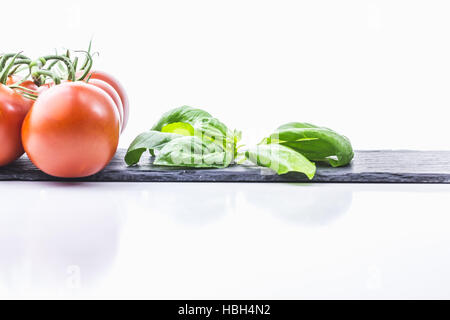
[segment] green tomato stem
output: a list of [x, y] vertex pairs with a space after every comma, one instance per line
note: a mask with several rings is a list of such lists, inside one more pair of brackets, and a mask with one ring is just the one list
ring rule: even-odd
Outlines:
[[91, 69], [93, 64], [93, 60], [91, 54], [87, 51], [75, 51], [78, 52], [83, 52], [87, 55], [86, 56], [87, 65], [82, 68], [81, 70], [84, 70], [84, 73], [78, 79], [77, 77], [77, 81], [82, 81], [86, 78], [89, 73]]
[[25, 64], [29, 65], [32, 61], [29, 59], [17, 59], [16, 61], [15, 59], [14, 65], [20, 65]]
[[[6, 67], [4, 67], [0, 74], [0, 83], [5, 84], [6, 84], [7, 78], [8, 80], [9, 73], [11, 69], [14, 65], [14, 63], [16, 59], [20, 54], [19, 52], [12, 57], [12, 59]], [[0, 63], [1, 65], [1, 61]], [[3, 61], [3, 58], [2, 59]]]
[[41, 75], [46, 76], [52, 78], [55, 84], [57, 85], [61, 83], [61, 78], [54, 73], [48, 70], [37, 70], [32, 73], [33, 78], [38, 79]]
[[78, 57], [75, 57], [73, 63], [74, 69], [76, 70], [77, 69], [78, 61], [79, 60]]
[[60, 60], [55, 60], [51, 62], [48, 67], [47, 66], [45, 70], [51, 70], [59, 61]]
[[31, 94], [24, 92], [19, 92], [19, 94], [26, 98], [33, 100], [37, 100], [38, 96], [36, 95]]
[[29, 59], [28, 57], [20, 53], [8, 53], [2, 55], [0, 61], [0, 72], [2, 72], [6, 64], [9, 59], [15, 57], [21, 59]]
[[[85, 70], [86, 66], [87, 67], [89, 60], [87, 56], [86, 56], [83, 64], [80, 70]], [[87, 53], [90, 54], [92, 45], [92, 38], [89, 43], [89, 44], [88, 48]]]
[[16, 84], [12, 85], [7, 86], [12, 89], [19, 89], [23, 91], [29, 92], [31, 94], [37, 94], [38, 92], [38, 91], [27, 88]]
[[[51, 55], [42, 57], [44, 59], [48, 61], [51, 60], [56, 60], [61, 61], [66, 65], [68, 73], [68, 77], [67, 80], [74, 81], [76, 80], [75, 74], [75, 70], [71, 61], [67, 56], [59, 55]], [[45, 71], [51, 71], [49, 70], [42, 70]]]

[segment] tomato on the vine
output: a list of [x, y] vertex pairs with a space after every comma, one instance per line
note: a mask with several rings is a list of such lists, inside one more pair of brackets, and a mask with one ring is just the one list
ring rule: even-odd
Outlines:
[[46, 173], [58, 177], [69, 178], [89, 176], [103, 169], [113, 157], [117, 149], [120, 131], [120, 116], [114, 101], [105, 91], [93, 85], [78, 81], [76, 82], [66, 82], [58, 85], [52, 86], [41, 93], [23, 122], [22, 131], [22, 139], [25, 150], [31, 161], [40, 169]]

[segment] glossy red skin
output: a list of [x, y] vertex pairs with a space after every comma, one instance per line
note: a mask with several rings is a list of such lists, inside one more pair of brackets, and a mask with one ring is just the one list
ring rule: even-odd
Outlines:
[[[120, 132], [123, 132], [126, 124], [125, 121], [125, 115], [124, 113], [126, 109], [127, 111], [126, 121], [128, 121], [128, 107], [125, 109], [122, 102], [122, 97], [128, 103], [128, 99], [125, 92], [123, 88], [118, 81], [102, 72], [97, 72], [93, 73], [91, 71], [85, 79], [89, 79], [88, 83], [100, 88], [106, 92], [115, 102], [119, 113], [120, 118], [121, 128]], [[38, 90], [40, 94], [41, 93], [46, 90], [55, 85], [53, 82], [47, 83], [40, 86]], [[79, 70], [75, 76], [79, 77], [84, 73]], [[70, 80], [64, 80], [61, 82], [67, 82]], [[119, 95], [119, 92], [122, 92], [122, 96]], [[115, 83], [115, 87], [111, 85]], [[91, 75], [91, 78], [88, 76]], [[101, 78], [105, 80], [101, 80]]]
[[[113, 100], [114, 101], [119, 114], [119, 116], [121, 131], [122, 133], [123, 123], [123, 108], [122, 103], [120, 97], [113, 87], [104, 81], [97, 79], [90, 79], [88, 83], [97, 87], [101, 89], [107, 93]], [[38, 93], [39, 94], [43, 94], [41, 93], [56, 85], [52, 82], [48, 83], [43, 84], [37, 89]], [[68, 80], [63, 80], [62, 83], [69, 82], [71, 82]]]
[[123, 120], [122, 131], [124, 130], [127, 124], [129, 117], [129, 101], [128, 97], [124, 88], [118, 80], [111, 75], [105, 72], [96, 70], [89, 73], [91, 79], [98, 79], [106, 82], [112, 86], [116, 91], [119, 95], [122, 102], [123, 108]]
[[112, 98], [116, 105], [119, 115], [121, 126], [121, 130], [123, 127], [123, 106], [120, 97], [117, 92], [111, 85], [106, 82], [102, 80], [96, 79], [90, 79], [88, 83], [97, 87], [103, 90], [104, 91]]
[[21, 139], [21, 130], [22, 124], [27, 113], [33, 105], [34, 101], [24, 97], [14, 90], [0, 83], [0, 155], [0, 166], [6, 165], [18, 159], [24, 152]]
[[[45, 83], [40, 86], [39, 86], [37, 90], [39, 95], [42, 94], [42, 93], [50, 88], [55, 86], [56, 85], [52, 82], [47, 82], [49, 83]], [[63, 83], [67, 82], [71, 82], [68, 80], [62, 80], [61, 82]]]
[[39, 87], [32, 81], [31, 80], [27, 80], [23, 82], [19, 85], [22, 87], [23, 87], [36, 91], [38, 91]]
[[73, 178], [89, 176], [98, 172], [106, 166], [115, 154], [119, 139], [120, 124], [119, 115], [115, 103], [107, 93], [92, 85], [81, 82], [67, 82], [49, 88], [41, 94], [26, 117], [22, 127], [22, 139], [25, 150], [31, 161], [40, 169], [50, 175], [65, 178]]

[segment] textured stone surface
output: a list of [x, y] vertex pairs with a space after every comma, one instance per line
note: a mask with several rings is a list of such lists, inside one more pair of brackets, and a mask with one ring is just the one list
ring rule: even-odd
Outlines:
[[237, 165], [224, 169], [176, 169], [152, 166], [148, 158], [148, 153], [143, 157], [141, 166], [127, 167], [123, 160], [125, 150], [118, 150], [116, 156], [102, 172], [90, 177], [79, 179], [60, 179], [49, 176], [39, 170], [24, 156], [13, 164], [0, 169], [0, 180], [45, 181], [103, 181], [146, 182], [342, 182], [365, 183], [450, 183], [450, 151], [392, 151], [388, 150], [372, 151], [356, 151], [352, 164], [346, 167], [334, 168], [324, 165], [318, 167], [317, 173], [313, 180], [309, 181], [302, 173], [289, 173], [285, 175], [279, 176], [268, 169], [249, 165]]

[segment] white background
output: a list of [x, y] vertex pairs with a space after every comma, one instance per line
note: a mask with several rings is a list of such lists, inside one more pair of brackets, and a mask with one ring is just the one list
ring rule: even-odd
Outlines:
[[122, 82], [130, 95], [131, 111], [129, 125], [121, 140], [121, 146], [126, 147], [137, 134], [151, 127], [161, 114], [171, 108], [186, 104], [204, 108], [227, 124], [244, 132], [244, 142], [254, 143], [281, 124], [290, 121], [305, 121], [330, 127], [348, 136], [356, 149], [449, 149], [450, 65], [450, 3], [446, 1], [285, 1], [240, 0], [140, 1], [33, 1], [21, 0], [20, 5], [11, 1], [2, 3], [2, 18], [3, 26], [1, 51], [21, 50], [32, 56], [46, 54], [56, 48], [86, 49], [90, 38], [94, 36], [94, 50], [101, 52], [95, 67], [115, 74]]

